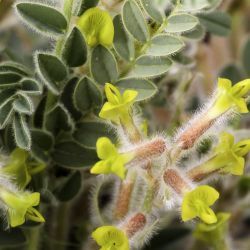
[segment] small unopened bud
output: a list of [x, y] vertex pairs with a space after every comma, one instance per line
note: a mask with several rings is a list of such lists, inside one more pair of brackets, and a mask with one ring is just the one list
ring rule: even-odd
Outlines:
[[134, 235], [145, 227], [147, 220], [145, 215], [141, 213], [138, 213], [128, 220], [128, 221], [123, 227], [123, 228], [126, 233], [126, 234], [128, 237], [129, 238], [133, 237]]
[[191, 189], [190, 185], [188, 183], [180, 174], [176, 169], [167, 169], [165, 172], [163, 177], [166, 184], [172, 188], [177, 194], [181, 195], [185, 192]]
[[213, 126], [216, 120], [217, 119], [209, 120], [204, 117], [202, 117], [198, 120], [196, 120], [186, 129], [185, 129], [177, 139], [176, 141], [180, 144], [181, 149], [186, 150], [192, 148], [197, 140], [210, 128]]
[[121, 219], [127, 215], [129, 208], [130, 200], [134, 185], [134, 182], [127, 181], [129, 182], [125, 182], [121, 183], [121, 185], [119, 193], [116, 204], [115, 214], [115, 218], [117, 219]]
[[207, 169], [202, 166], [197, 166], [199, 167], [196, 167], [187, 172], [187, 177], [188, 175], [189, 179], [195, 182], [199, 182], [207, 178], [220, 171], [220, 169]]
[[164, 139], [159, 137], [148, 142], [141, 144], [133, 150], [134, 157], [134, 161], [138, 161], [149, 160], [153, 158], [158, 157], [164, 153], [166, 149], [166, 143]]

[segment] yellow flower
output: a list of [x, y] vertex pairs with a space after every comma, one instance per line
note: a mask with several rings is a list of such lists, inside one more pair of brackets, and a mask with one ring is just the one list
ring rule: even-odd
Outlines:
[[79, 18], [78, 25], [79, 29], [82, 31], [86, 38], [87, 42], [89, 46], [94, 47], [99, 44], [103, 45], [104, 46], [108, 46], [112, 45], [114, 37], [114, 27], [112, 19], [108, 12], [100, 9], [101, 8], [96, 7], [92, 8], [91, 8], [84, 12], [84, 14]]
[[209, 112], [209, 116], [212, 118], [215, 118], [221, 115], [227, 111], [231, 109], [233, 109], [240, 113], [247, 113], [248, 111], [247, 105], [244, 96], [249, 92], [250, 88], [250, 79], [247, 79], [236, 84], [232, 86], [231, 80], [220, 78], [218, 80], [218, 87], [216, 95], [216, 98], [212, 108]]
[[125, 177], [126, 171], [125, 164], [129, 162], [133, 157], [131, 154], [119, 154], [118, 151], [114, 145], [109, 139], [105, 137], [100, 137], [102, 138], [99, 138], [96, 145], [97, 149], [97, 154], [101, 161], [97, 162], [91, 169], [91, 173], [94, 174], [115, 174], [121, 178], [122, 179], [126, 178]]
[[28, 152], [22, 149], [18, 148], [17, 148], [11, 153], [9, 161], [1, 170], [1, 172], [8, 175], [12, 177], [15, 182], [19, 187], [19, 188], [23, 188], [27, 186], [31, 179], [31, 177], [29, 173], [27, 164], [26, 163], [28, 156]]
[[14, 192], [16, 193], [1, 188], [0, 191], [0, 198], [7, 208], [8, 217], [8, 221], [11, 227], [15, 227], [21, 225], [26, 221], [24, 220], [30, 220], [38, 222], [43, 222], [45, 221], [43, 217], [33, 206], [38, 206], [40, 201], [40, 194], [36, 192], [35, 193], [21, 192]]
[[201, 223], [197, 224], [196, 228], [194, 232], [194, 236], [198, 239], [207, 243], [210, 245], [214, 245], [214, 244], [224, 240], [224, 239], [228, 224], [228, 221], [230, 217], [230, 214], [228, 213], [219, 213], [215, 216], [217, 216], [217, 222], [213, 224], [209, 224]]
[[100, 250], [129, 250], [129, 242], [127, 237], [124, 232], [113, 226], [104, 226], [97, 228], [92, 234], [92, 236], [99, 246], [101, 247]]
[[192, 219], [196, 217], [198, 217], [203, 221], [208, 224], [211, 224], [217, 222], [217, 218], [210, 206], [214, 204], [217, 199], [219, 198], [219, 193], [213, 188], [209, 186], [205, 185], [204, 186], [200, 186], [184, 195], [182, 205], [182, 213], [181, 213], [183, 221], [187, 221]]
[[208, 168], [212, 170], [218, 170], [218, 168], [221, 173], [229, 173], [235, 175], [242, 175], [244, 170], [245, 160], [243, 157], [244, 156], [250, 151], [250, 139], [246, 140], [239, 141], [238, 143], [234, 144], [234, 137], [230, 134], [225, 132], [220, 135], [219, 145], [218, 143], [217, 147], [214, 149], [215, 155], [215, 156], [204, 164], [204, 168]]
[[125, 126], [130, 119], [130, 109], [134, 102], [138, 94], [138, 92], [133, 90], [124, 90], [126, 91], [122, 95], [116, 87], [111, 84], [107, 83], [105, 86], [105, 91], [108, 102], [105, 103], [101, 111], [100, 110], [99, 116], [104, 119], [107, 119], [119, 124], [120, 122], [124, 123]]

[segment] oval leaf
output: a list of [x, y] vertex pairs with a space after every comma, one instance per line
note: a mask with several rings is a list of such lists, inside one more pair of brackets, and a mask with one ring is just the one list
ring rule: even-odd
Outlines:
[[13, 107], [13, 101], [12, 99], [8, 99], [7, 101], [3, 103], [0, 107], [0, 129], [1, 129], [5, 128], [8, 123], [11, 119], [12, 116], [14, 112]]
[[127, 32], [123, 25], [121, 16], [119, 15], [117, 15], [113, 20], [115, 32], [114, 39], [114, 47], [118, 55], [122, 58], [127, 61], [131, 61], [134, 59], [135, 55], [135, 50], [134, 43], [130, 36]]
[[112, 83], [116, 81], [118, 77], [118, 73], [116, 61], [114, 56], [111, 52], [111, 51], [104, 47], [100, 45], [99, 45], [93, 49], [91, 57], [91, 72], [93, 77], [98, 83], [103, 85], [106, 83]]
[[149, 55], [156, 56], [165, 56], [170, 55], [179, 51], [186, 45], [184, 43], [180, 38], [165, 34], [161, 34], [163, 35], [158, 35], [152, 38], [150, 47], [149, 48], [147, 51], [148, 56]]
[[155, 4], [154, 6], [154, 1], [150, 0], [141, 0], [142, 5], [144, 9], [151, 18], [155, 21], [159, 23], [163, 23], [164, 19], [163, 20], [163, 15], [161, 13], [159, 9], [158, 10]]
[[65, 43], [64, 48], [62, 53], [62, 57], [68, 66], [73, 67], [78, 67], [82, 65], [86, 62], [87, 58], [87, 48], [85, 40], [82, 34], [77, 27], [74, 27], [71, 32]]
[[172, 64], [172, 62], [169, 58], [148, 56], [140, 56], [136, 61], [136, 65], [135, 63], [134, 69], [130, 74], [131, 77], [146, 78], [148, 78], [158, 76], [167, 72]]
[[206, 32], [203, 26], [199, 24], [194, 28], [194, 29], [188, 32], [183, 34], [183, 37], [194, 40], [200, 40], [204, 38], [205, 36], [205, 32]]
[[26, 94], [19, 92], [17, 96], [17, 98], [13, 103], [13, 107], [15, 111], [20, 113], [23, 114], [31, 115], [34, 111], [34, 107], [32, 101]]
[[29, 69], [27, 69], [24, 65], [11, 61], [7, 61], [0, 64], [0, 72], [11, 72], [16, 73], [20, 75], [27, 76], [30, 74]]
[[80, 79], [75, 88], [73, 95], [73, 101], [75, 105], [76, 108], [83, 113], [85, 113], [89, 111], [89, 110], [93, 108], [97, 108], [101, 106], [103, 101], [101, 90], [99, 88], [92, 80], [87, 77], [82, 77], [84, 78]]
[[137, 40], [141, 42], [146, 42], [149, 38], [149, 33], [148, 29], [147, 24], [139, 7], [135, 2], [131, 0], [127, 0], [124, 5], [122, 11], [122, 18], [124, 25], [130, 34]]
[[19, 147], [26, 150], [30, 150], [31, 146], [31, 136], [29, 128], [27, 123], [26, 118], [24, 115], [21, 115], [17, 113], [14, 115], [13, 124], [12, 123], [13, 128], [14, 136], [16, 144]]
[[21, 91], [27, 94], [32, 95], [40, 95], [42, 92], [42, 87], [36, 80], [29, 78], [26, 78], [22, 79], [20, 83], [21, 87]]
[[81, 177], [81, 173], [78, 171], [76, 171], [68, 177], [65, 180], [60, 182], [60, 183], [53, 192], [57, 198], [59, 200], [62, 202], [66, 202], [72, 200], [79, 192], [81, 188], [82, 179]]
[[62, 87], [63, 87], [61, 83], [66, 77], [67, 75], [67, 71], [65, 66], [58, 57], [55, 56], [50, 54], [42, 53], [38, 53], [36, 56], [37, 68], [39, 75], [47, 86], [53, 93], [57, 95], [59, 94]]
[[19, 85], [19, 81], [21, 80], [22, 76], [19, 74], [12, 72], [0, 72], [0, 88], [13, 88]]
[[148, 99], [153, 97], [157, 92], [158, 90], [157, 86], [152, 82], [148, 80], [144, 79], [126, 78], [127, 79], [122, 79], [117, 82], [116, 85], [123, 93], [126, 89], [132, 89], [137, 91], [138, 93], [138, 97], [137, 95], [136, 101], [144, 101]]
[[203, 9], [208, 8], [211, 6], [210, 2], [212, 0], [181, 0], [180, 3], [179, 7], [177, 7], [178, 11], [193, 12], [199, 11]]
[[58, 35], [63, 34], [67, 27], [67, 21], [63, 14], [54, 8], [50, 6], [42, 4], [27, 2], [20, 2], [22, 3], [17, 3], [16, 6], [17, 11], [27, 24], [32, 26], [35, 30], [39, 31], [46, 35], [52, 35], [50, 34]]
[[213, 34], [220, 36], [226, 36], [230, 33], [231, 27], [231, 20], [230, 16], [226, 13], [221, 11], [217, 11], [218, 10], [209, 13], [199, 14], [198, 16], [200, 21], [203, 26], [205, 26], [206, 30], [212, 33]]
[[98, 159], [96, 153], [96, 151], [91, 149], [85, 148], [74, 141], [63, 141], [65, 142], [58, 143], [55, 147], [53, 152], [52, 155], [53, 160], [59, 165], [62, 166], [69, 168], [80, 168], [89, 167], [93, 165]]
[[37, 129], [32, 129], [31, 131], [32, 141], [31, 152], [33, 156], [34, 157], [39, 160], [43, 162], [48, 162], [50, 158], [49, 157], [49, 153], [53, 146], [54, 142], [53, 137], [49, 132]]
[[79, 120], [82, 116], [82, 115], [76, 108], [74, 104], [73, 94], [77, 84], [79, 80], [77, 77], [74, 77], [70, 79], [65, 86], [61, 95], [60, 101], [63, 103], [64, 107], [68, 110], [72, 117], [75, 121]]
[[171, 15], [168, 19], [167, 26], [165, 31], [171, 33], [179, 33], [188, 31], [193, 29], [199, 23], [197, 18], [194, 16], [187, 14], [173, 14], [175, 15]]
[[77, 124], [76, 129], [73, 135], [73, 138], [80, 144], [88, 148], [96, 149], [96, 143], [99, 137], [109, 137], [114, 143], [115, 141], [115, 131], [107, 127], [107, 124], [102, 122], [94, 121], [87, 121]]
[[45, 128], [53, 134], [57, 134], [58, 132], [62, 130], [66, 131], [70, 130], [74, 127], [74, 123], [69, 113], [62, 104], [56, 104], [51, 110], [46, 113], [45, 118]]

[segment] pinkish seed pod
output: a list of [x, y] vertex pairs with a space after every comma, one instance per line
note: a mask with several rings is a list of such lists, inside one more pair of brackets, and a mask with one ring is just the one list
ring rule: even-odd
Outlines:
[[153, 158], [158, 157], [164, 153], [166, 149], [166, 143], [164, 139], [159, 137], [143, 144], [141, 144], [133, 150], [133, 154], [135, 155], [134, 161], [138, 161], [149, 160]]
[[210, 128], [213, 126], [216, 120], [217, 119], [209, 120], [201, 117], [201, 119], [194, 122], [186, 129], [185, 129], [177, 139], [176, 141], [180, 144], [181, 149], [186, 150], [192, 148], [197, 140]]
[[128, 220], [128, 221], [123, 227], [125, 232], [129, 239], [130, 238], [134, 236], [134, 235], [145, 227], [147, 220], [145, 215], [141, 213], [138, 213]]
[[186, 181], [180, 174], [176, 169], [167, 169], [164, 174], [163, 176], [165, 183], [173, 189], [177, 194], [181, 195], [186, 191], [191, 189], [190, 185], [186, 182]]
[[121, 219], [125, 217], [128, 212], [129, 208], [130, 200], [134, 185], [134, 183], [129, 181], [130, 182], [125, 182], [121, 183], [120, 189], [116, 204], [115, 214], [115, 218], [117, 219]]

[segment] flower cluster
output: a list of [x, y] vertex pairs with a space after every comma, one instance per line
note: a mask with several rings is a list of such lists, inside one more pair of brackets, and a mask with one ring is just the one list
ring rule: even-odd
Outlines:
[[[122, 139], [117, 146], [107, 137], [98, 138], [96, 145], [97, 154], [100, 159], [90, 170], [92, 174], [116, 174], [119, 178], [120, 190], [114, 205], [114, 214], [125, 220], [122, 224], [106, 225], [97, 228], [92, 235], [101, 249], [129, 249], [130, 244], [136, 245], [134, 238], [138, 235], [145, 237], [153, 231], [153, 227], [144, 231], [146, 225], [143, 213], [146, 213], [148, 219], [152, 220], [155, 215], [152, 211], [155, 203], [160, 210], [164, 209], [164, 204], [175, 200], [175, 204], [181, 208], [181, 217], [184, 222], [197, 218], [203, 222], [197, 225], [195, 236], [202, 238], [206, 234], [218, 234], [229, 216], [223, 213], [217, 215], [211, 208], [219, 198], [219, 192], [209, 185], [199, 185], [199, 181], [203, 181], [213, 174], [227, 174], [242, 175], [245, 163], [244, 157], [250, 150], [250, 140], [246, 139], [235, 143], [233, 135], [226, 132], [221, 133], [217, 144], [210, 153], [210, 157], [206, 157], [205, 161], [199, 161], [199, 165], [182, 169], [178, 168], [179, 160], [187, 149], [192, 150], [201, 137], [224, 115], [229, 115], [235, 112], [244, 113], [248, 111], [245, 97], [250, 89], [250, 80], [246, 80], [232, 86], [231, 82], [226, 79], [219, 79], [217, 89], [206, 109], [189, 123], [177, 136], [171, 143], [171, 139], [158, 135], [146, 140], [140, 132], [134, 137], [135, 131], [139, 131], [140, 123], [134, 118], [133, 105], [138, 94], [135, 90], [127, 90], [122, 94], [118, 88], [109, 83], [105, 84], [105, 90], [107, 101], [103, 106], [99, 114], [101, 118], [111, 122], [112, 126], [117, 128], [118, 137]], [[130, 204], [134, 198], [143, 205], [130, 210]], [[145, 188], [143, 192], [136, 193], [142, 182]], [[129, 211], [135, 212], [138, 216], [131, 217]]]
[[36, 192], [32, 193], [23, 189], [27, 186], [31, 179], [31, 175], [40, 171], [44, 169], [45, 165], [44, 164], [30, 161], [28, 152], [25, 151], [17, 147], [8, 157], [5, 157], [5, 164], [1, 167], [0, 172], [0, 203], [2, 208], [7, 215], [8, 226], [15, 227], [23, 224], [25, 221], [30, 220], [37, 222], [43, 222], [45, 221], [43, 217], [35, 207], [39, 205], [40, 199], [40, 193]]

